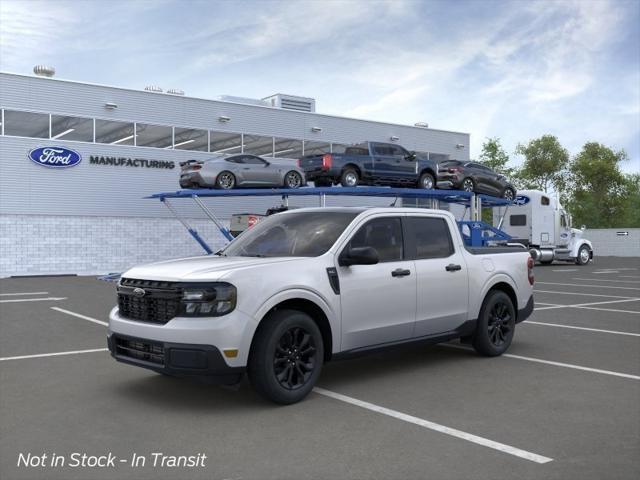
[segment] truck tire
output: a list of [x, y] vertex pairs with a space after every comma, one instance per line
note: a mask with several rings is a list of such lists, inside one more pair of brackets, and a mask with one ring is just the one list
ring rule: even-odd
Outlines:
[[433, 175], [425, 172], [420, 177], [418, 184], [418, 188], [423, 189], [435, 189], [436, 185], [435, 180]]
[[472, 344], [477, 353], [484, 356], [498, 356], [505, 352], [509, 347], [512, 341], [515, 330], [516, 311], [510, 298], [505, 292], [498, 290], [491, 290], [486, 296], [480, 311], [476, 326], [476, 330], [472, 340]]
[[341, 175], [340, 182], [343, 187], [356, 187], [359, 183], [359, 177], [358, 172], [354, 169], [349, 167], [349, 168], [344, 169]]
[[236, 184], [236, 178], [231, 172], [227, 171], [222, 171], [216, 178], [216, 187], [222, 189], [228, 190], [234, 188]]
[[321, 372], [324, 355], [322, 336], [318, 327], [307, 313], [294, 310], [277, 310], [264, 319], [257, 331], [253, 341], [248, 363], [248, 374], [251, 384], [258, 393], [265, 398], [279, 404], [290, 404], [298, 402], [307, 396], [314, 386]]
[[578, 265], [584, 265], [588, 264], [591, 259], [590, 250], [588, 246], [584, 244], [579, 248], [575, 263]]

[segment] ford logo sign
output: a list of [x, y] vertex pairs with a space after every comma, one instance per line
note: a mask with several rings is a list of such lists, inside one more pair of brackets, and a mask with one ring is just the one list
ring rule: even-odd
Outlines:
[[144, 289], [140, 288], [135, 288], [133, 291], [133, 295], [137, 297], [141, 297], [145, 296], [146, 292]]
[[522, 195], [517, 195], [515, 200], [514, 203], [514, 204], [519, 206], [524, 205], [530, 202], [530, 198], [528, 196]]
[[67, 168], [72, 167], [80, 163], [82, 159], [80, 154], [72, 150], [62, 147], [39, 147], [30, 151], [28, 155], [30, 160], [39, 165], [51, 168]]

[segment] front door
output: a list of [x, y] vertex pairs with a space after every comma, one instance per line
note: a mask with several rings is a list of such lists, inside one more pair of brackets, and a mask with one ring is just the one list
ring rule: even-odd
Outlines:
[[353, 265], [349, 267], [337, 266], [341, 291], [342, 329], [342, 340], [341, 351], [349, 350], [409, 339], [413, 332], [416, 310], [416, 278], [414, 262], [405, 259], [403, 240], [402, 223], [400, 217], [392, 216], [378, 218], [368, 221], [360, 227], [345, 248], [351, 248], [369, 246], [375, 248], [379, 254], [380, 262], [374, 265]]

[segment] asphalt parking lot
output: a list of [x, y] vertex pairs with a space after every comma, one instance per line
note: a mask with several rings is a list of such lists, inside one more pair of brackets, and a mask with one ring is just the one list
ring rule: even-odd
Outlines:
[[[229, 479], [428, 478], [472, 478], [567, 479], [640, 478], [640, 258], [601, 258], [586, 267], [564, 264], [536, 267], [536, 309], [530, 320], [518, 326], [509, 354], [498, 358], [481, 358], [458, 343], [393, 351], [326, 365], [315, 393], [299, 404], [285, 407], [272, 405], [259, 398], [245, 381], [235, 390], [164, 377], [155, 373], [115, 362], [106, 351], [105, 321], [115, 299], [114, 284], [87, 277], [12, 278], [0, 280], [0, 479], [186, 478]], [[134, 453], [147, 459], [144, 467], [116, 461], [114, 467], [18, 466], [19, 455], [69, 455], [74, 452], [130, 459]], [[150, 461], [154, 452], [172, 455], [206, 455], [205, 467], [154, 467]]]

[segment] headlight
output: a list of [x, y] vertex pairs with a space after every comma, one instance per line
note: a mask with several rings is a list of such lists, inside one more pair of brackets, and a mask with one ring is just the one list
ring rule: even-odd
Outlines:
[[226, 283], [217, 283], [209, 285], [188, 287], [184, 288], [181, 302], [182, 308], [182, 314], [185, 316], [221, 316], [231, 312], [236, 306], [237, 293], [236, 289], [233, 285]]

